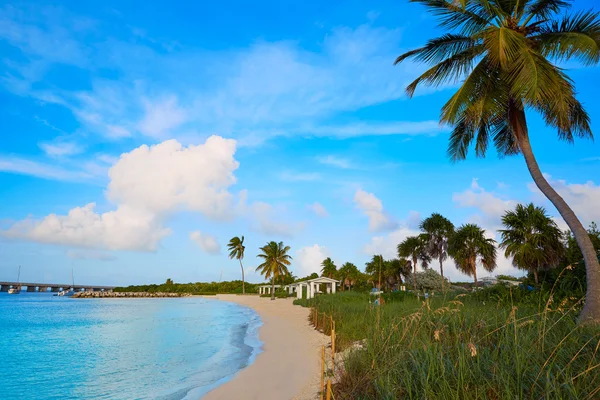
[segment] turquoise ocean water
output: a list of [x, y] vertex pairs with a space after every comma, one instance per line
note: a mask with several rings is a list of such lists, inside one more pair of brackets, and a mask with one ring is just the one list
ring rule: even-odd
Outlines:
[[197, 399], [215, 387], [231, 378], [236, 372], [250, 364], [261, 349], [257, 331], [262, 321], [253, 310], [230, 303], [200, 298], [150, 299], [75, 299], [56, 297], [50, 294], [22, 293], [18, 295], [0, 293], [0, 398], [8, 399]]

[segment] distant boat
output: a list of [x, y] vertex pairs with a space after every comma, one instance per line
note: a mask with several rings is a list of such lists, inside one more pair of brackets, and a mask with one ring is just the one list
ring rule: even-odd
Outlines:
[[20, 279], [20, 273], [21, 267], [19, 264], [17, 287], [13, 288], [11, 288], [8, 290], [8, 294], [19, 294], [20, 292], [20, 285], [19, 287]]

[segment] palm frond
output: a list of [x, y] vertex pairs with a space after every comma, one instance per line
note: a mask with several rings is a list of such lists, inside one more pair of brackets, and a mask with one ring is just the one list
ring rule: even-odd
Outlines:
[[586, 11], [564, 16], [562, 20], [549, 22], [539, 27], [539, 33], [532, 37], [536, 42], [539, 47], [539, 51], [542, 56], [551, 58], [560, 61], [569, 60], [575, 58], [587, 65], [593, 65], [600, 62], [600, 12]]
[[473, 47], [477, 42], [476, 40], [468, 36], [452, 34], [447, 34], [440, 37], [428, 41], [426, 45], [420, 48], [408, 52], [401, 55], [396, 59], [394, 64], [398, 64], [408, 58], [414, 57], [418, 61], [429, 63], [439, 62], [447, 58], [451, 57], [468, 49]]
[[454, 1], [438, 0], [409, 0], [414, 3], [419, 3], [431, 9], [432, 13], [438, 17], [440, 27], [451, 30], [458, 30], [460, 33], [469, 35], [479, 31], [489, 24], [493, 17], [486, 8], [476, 2], [467, 2], [466, 6], [458, 5]]
[[423, 84], [435, 87], [447, 82], [457, 81], [465, 76], [472, 70], [474, 62], [477, 56], [481, 54], [484, 49], [481, 45], [475, 45], [440, 62], [425, 72], [406, 88], [406, 92], [409, 97], [412, 97], [418, 85]]
[[547, 19], [560, 12], [564, 8], [570, 7], [572, 1], [562, 0], [533, 0], [525, 9], [525, 14], [530, 17], [524, 22], [526, 26], [531, 20], [536, 19]]

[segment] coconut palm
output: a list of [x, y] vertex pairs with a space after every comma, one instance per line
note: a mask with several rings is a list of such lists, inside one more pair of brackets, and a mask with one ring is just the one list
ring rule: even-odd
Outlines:
[[496, 253], [495, 240], [486, 237], [483, 229], [474, 224], [465, 224], [460, 227], [450, 239], [448, 249], [448, 253], [454, 260], [457, 268], [468, 276], [473, 276], [475, 285], [477, 285], [477, 265], [480, 264], [486, 271], [491, 272], [496, 268]]
[[411, 262], [404, 258], [395, 259], [384, 261], [384, 273], [386, 280], [390, 285], [396, 284], [399, 291], [399, 287], [403, 282], [403, 277], [405, 279], [411, 275]]
[[342, 283], [342, 290], [345, 290], [345, 287], [348, 286], [350, 291], [352, 286], [355, 282], [359, 272], [358, 268], [352, 263], [347, 262], [342, 265], [338, 271], [338, 276]]
[[365, 264], [365, 272], [369, 278], [369, 280], [375, 288], [377, 282], [379, 282], [379, 274], [382, 268], [384, 261], [382, 255], [373, 255], [371, 260]]
[[526, 109], [540, 113], [547, 125], [556, 128], [560, 140], [573, 142], [575, 137], [592, 138], [589, 116], [576, 98], [573, 81], [554, 63], [577, 59], [588, 65], [597, 64], [600, 60], [600, 21], [598, 12], [584, 11], [557, 16], [572, 3], [568, 0], [447, 0], [410, 0], [424, 5], [439, 18], [441, 27], [449, 31], [441, 37], [429, 40], [425, 46], [402, 54], [396, 60], [397, 64], [411, 57], [432, 66], [406, 88], [407, 94], [411, 97], [419, 85], [438, 86], [448, 82], [462, 81], [457, 91], [442, 108], [441, 122], [453, 127], [447, 153], [453, 161], [465, 159], [469, 148], [474, 141], [476, 156], [484, 157], [491, 140], [500, 156], [523, 154], [528, 169], [537, 187], [552, 202], [572, 231], [584, 256], [587, 274], [587, 288], [586, 301], [580, 317], [582, 321], [593, 320], [600, 321], [600, 265], [587, 232], [571, 208], [543, 176], [531, 147], [526, 120]]
[[337, 273], [337, 268], [334, 262], [328, 256], [321, 264], [322, 268], [321, 273], [322, 271], [322, 276], [325, 276], [329, 278], [333, 278]]
[[505, 257], [512, 257], [512, 263], [517, 268], [533, 272], [536, 284], [538, 283], [538, 270], [547, 269], [558, 265], [564, 252], [562, 239], [563, 235], [557, 225], [546, 213], [543, 207], [537, 207], [532, 204], [526, 206], [518, 204], [514, 211], [507, 211], [501, 219], [505, 229], [500, 231], [502, 240], [499, 246], [505, 250]]
[[427, 251], [427, 245], [429, 241], [429, 238], [427, 234], [420, 234], [422, 235], [408, 237], [401, 243], [397, 247], [398, 254], [400, 258], [409, 258], [412, 260], [413, 274], [413, 289], [417, 291], [416, 283], [417, 261], [421, 261], [422, 268], [426, 269], [431, 259]]
[[420, 229], [427, 233], [429, 238], [427, 250], [431, 258], [439, 260], [441, 278], [443, 283], [444, 274], [443, 271], [443, 262], [447, 259], [448, 255], [447, 252], [448, 242], [454, 231], [454, 226], [450, 220], [438, 213], [433, 213], [432, 215], [421, 222]]
[[272, 286], [271, 295], [271, 300], [275, 300], [275, 281], [278, 277], [289, 274], [288, 267], [291, 263], [292, 258], [288, 253], [291, 247], [283, 245], [283, 242], [279, 242], [271, 241], [259, 249], [262, 253], [257, 256], [265, 261], [259, 265], [256, 269], [262, 275], [264, 275], [265, 279], [271, 279]]
[[244, 235], [240, 238], [236, 236], [231, 239], [228, 244], [228, 250], [230, 251], [229, 256], [230, 259], [237, 258], [240, 264], [242, 275], [242, 291], [245, 295], [245, 288], [244, 269], [242, 264], [242, 260], [244, 257], [245, 246], [243, 245], [244, 239]]

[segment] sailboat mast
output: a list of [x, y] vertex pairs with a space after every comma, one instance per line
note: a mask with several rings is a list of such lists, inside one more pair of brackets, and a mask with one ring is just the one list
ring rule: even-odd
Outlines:
[[18, 281], [16, 282], [20, 283], [20, 277], [21, 265], [19, 265], [18, 274]]

